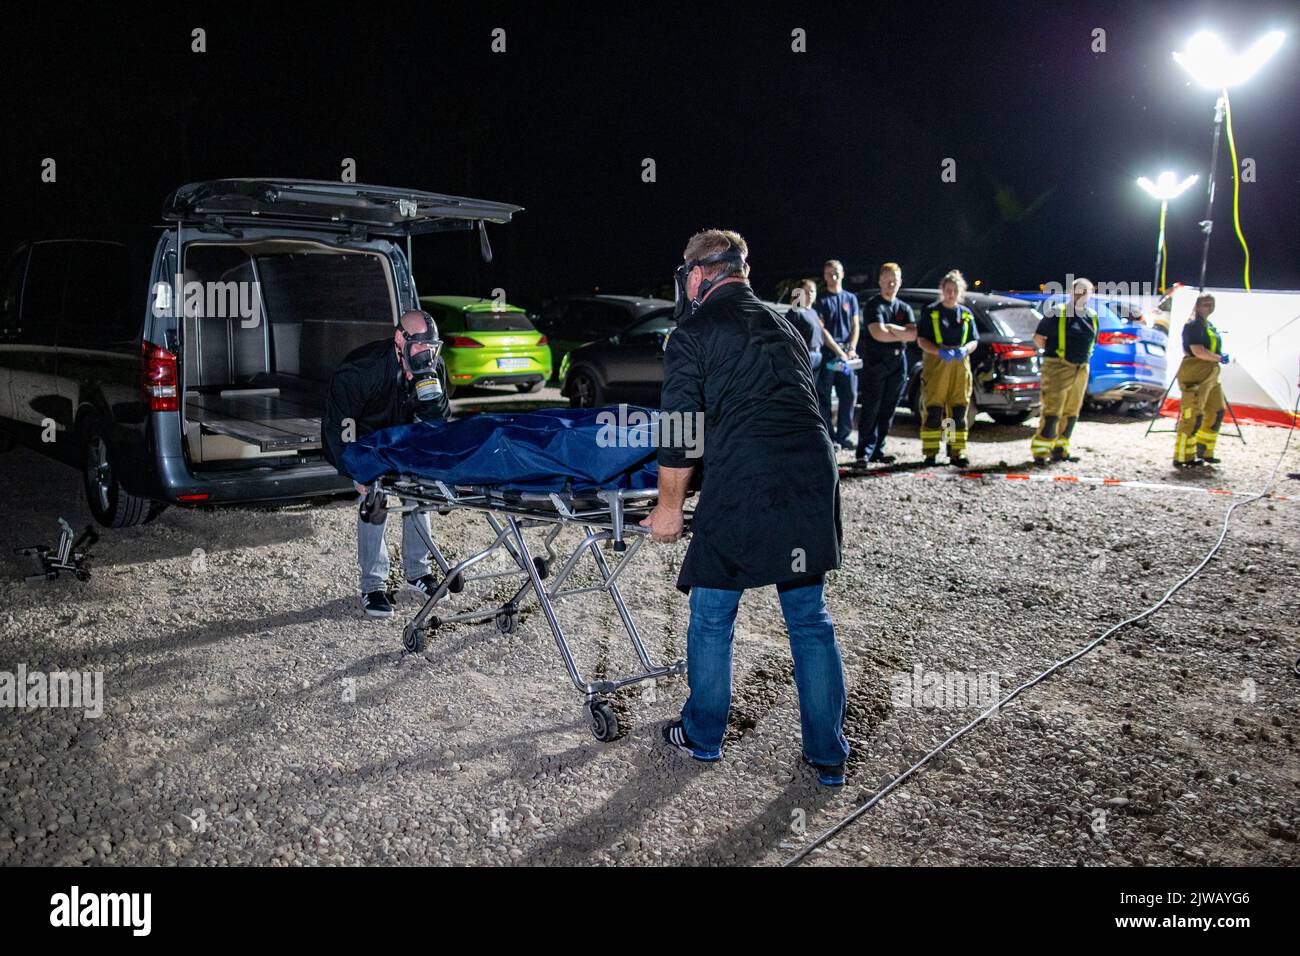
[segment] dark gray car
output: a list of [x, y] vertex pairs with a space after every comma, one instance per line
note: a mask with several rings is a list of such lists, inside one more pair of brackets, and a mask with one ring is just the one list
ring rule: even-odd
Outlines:
[[567, 326], [568, 333], [585, 336], [586, 344], [579, 345], [566, 353], [559, 364], [562, 391], [576, 408], [623, 402], [650, 405], [657, 405], [663, 376], [663, 345], [675, 324], [672, 317], [673, 304], [667, 300], [629, 296], [601, 295], [597, 296], [567, 296], [544, 309], [538, 325], [554, 343], [552, 325], [548, 325], [548, 309], [555, 317], [557, 304], [565, 304], [568, 314], [587, 323]]
[[90, 510], [100, 523], [117, 528], [150, 520], [166, 505], [302, 499], [346, 492], [352, 486], [322, 456], [320, 431], [324, 389], [338, 361], [357, 346], [390, 336], [402, 311], [419, 305], [402, 240], [413, 235], [477, 227], [486, 250], [485, 222], [509, 222], [517, 206], [404, 189], [301, 180], [223, 180], [187, 185], [167, 197], [162, 214], [168, 225], [139, 242], [50, 241], [24, 243], [8, 260], [0, 309], [0, 433], [53, 453], [82, 468]]
[[[619, 301], [627, 305], [634, 317], [616, 331], [575, 349], [567, 355], [561, 371], [562, 391], [574, 407], [590, 407], [627, 402], [657, 408], [661, 396], [665, 344], [675, 326], [672, 303], [665, 300], [602, 295], [601, 299]], [[783, 315], [790, 309], [789, 304], [766, 302], [768, 306]]]

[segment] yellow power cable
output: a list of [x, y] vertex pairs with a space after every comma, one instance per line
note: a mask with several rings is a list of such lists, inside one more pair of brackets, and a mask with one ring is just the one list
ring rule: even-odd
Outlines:
[[1228, 141], [1233, 164], [1233, 183], [1234, 187], [1233, 206], [1234, 227], [1238, 238], [1245, 254], [1244, 283], [1247, 291], [1251, 292], [1250, 275], [1250, 253], [1240, 225], [1239, 200], [1240, 172], [1233, 131], [1230, 105], [1227, 90], [1223, 89], [1222, 96], [1224, 101]]
[[1158, 292], [1163, 295], [1167, 286], [1167, 247], [1165, 237], [1165, 228], [1167, 209], [1167, 201], [1161, 203], [1160, 224], [1159, 229], [1160, 247], [1158, 254], [1160, 258], [1161, 266]]

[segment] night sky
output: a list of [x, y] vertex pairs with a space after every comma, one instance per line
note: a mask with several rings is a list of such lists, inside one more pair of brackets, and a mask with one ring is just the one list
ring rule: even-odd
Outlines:
[[[6, 249], [25, 236], [95, 234], [116, 222], [156, 224], [163, 196], [181, 183], [236, 175], [338, 179], [343, 157], [356, 159], [359, 181], [478, 196], [525, 206], [512, 225], [490, 228], [497, 262], [484, 266], [469, 234], [417, 240], [414, 263], [421, 293], [486, 293], [497, 285], [525, 306], [562, 292], [639, 291], [665, 284], [691, 231], [708, 226], [736, 227], [749, 240], [755, 287], [766, 296], [782, 278], [818, 274], [825, 257], [844, 259], [850, 275], [871, 276], [884, 258], [901, 260], [908, 285], [928, 285], [953, 266], [990, 288], [1025, 288], [1072, 273], [1135, 283], [1151, 279], [1157, 208], [1133, 183], [1137, 176], [1208, 171], [1214, 93], [1192, 86], [1169, 54], [1201, 26], [1217, 29], [1239, 48], [1273, 27], [1288, 31], [1287, 44], [1253, 81], [1232, 93], [1238, 150], [1256, 161], [1257, 182], [1242, 186], [1242, 214], [1256, 288], [1300, 288], [1300, 65], [1295, 4], [1191, 3], [890, 5], [891, 13], [863, 4], [425, 4], [407, 11], [391, 5], [215, 7], [111, 7], [92, 13], [9, 7], [3, 38], [4, 210], [0, 231]], [[1204, 197], [1200, 184], [1170, 208], [1170, 280], [1196, 281]], [[1241, 252], [1232, 233], [1230, 159], [1223, 143], [1209, 285], [1241, 286]], [[207, 53], [189, 52], [193, 27], [207, 29]], [[40, 162], [55, 157], [58, 183], [40, 183]], [[808, 53], [791, 53], [791, 30], [806, 29]], [[491, 30], [505, 28], [507, 53], [491, 53]], [[941, 163], [957, 162], [957, 183], [941, 182]], [[644, 184], [641, 163], [653, 157], [658, 181]], [[1106, 30], [1106, 53], [1091, 52], [1095, 28]]]

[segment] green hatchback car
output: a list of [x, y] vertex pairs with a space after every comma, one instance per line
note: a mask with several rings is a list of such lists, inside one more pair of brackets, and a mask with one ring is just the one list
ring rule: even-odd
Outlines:
[[471, 386], [514, 385], [519, 392], [539, 392], [552, 374], [552, 358], [546, 336], [538, 332], [524, 309], [483, 298], [441, 295], [420, 297], [421, 306], [433, 316], [444, 344], [442, 354], [446, 368], [446, 392], [450, 398], [458, 389]]

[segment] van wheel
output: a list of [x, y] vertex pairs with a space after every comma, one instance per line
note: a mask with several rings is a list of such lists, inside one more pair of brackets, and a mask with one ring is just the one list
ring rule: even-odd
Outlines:
[[117, 528], [129, 527], [152, 520], [163, 509], [149, 499], [130, 494], [119, 483], [113, 472], [112, 453], [108, 443], [95, 425], [85, 429], [83, 441], [83, 475], [88, 506], [95, 520], [104, 527]]
[[602, 403], [603, 396], [599, 385], [591, 374], [584, 370], [578, 370], [570, 373], [567, 390], [570, 397], [571, 406], [578, 408], [589, 408], [596, 407]]

